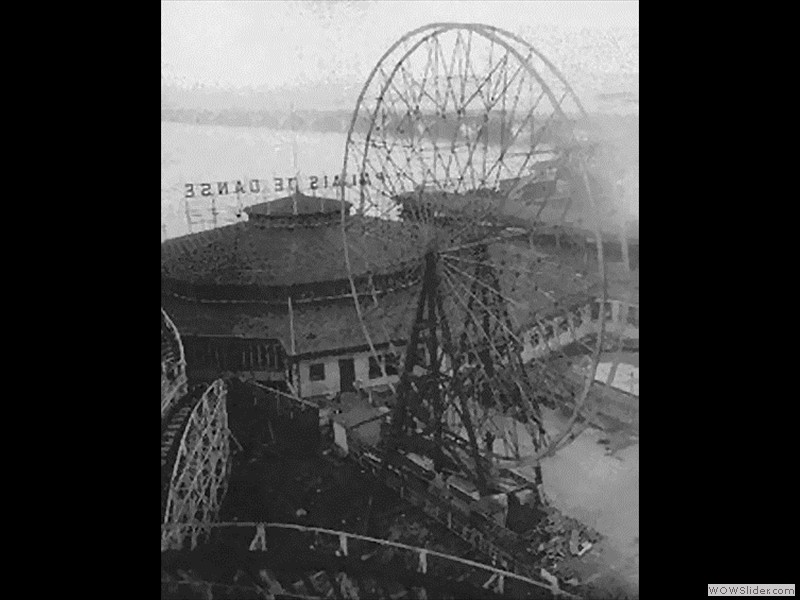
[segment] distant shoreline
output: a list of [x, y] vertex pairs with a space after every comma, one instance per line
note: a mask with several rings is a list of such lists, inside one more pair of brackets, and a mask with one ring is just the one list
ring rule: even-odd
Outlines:
[[[294, 113], [235, 109], [213, 110], [190, 108], [161, 108], [161, 122], [167, 122], [200, 125], [212, 125], [230, 127], [260, 127], [277, 130], [290, 130], [309, 131], [321, 133], [347, 133], [352, 116], [351, 110], [314, 111], [298, 111]], [[638, 109], [635, 114], [620, 113], [615, 111], [592, 111], [588, 113], [588, 121], [601, 123], [606, 126], [638, 126]]]
[[161, 108], [161, 121], [187, 124], [212, 125], [235, 127], [261, 127], [278, 130], [306, 130], [318, 132], [324, 132], [347, 133], [352, 114], [350, 110], [322, 111], [298, 111], [294, 113], [235, 109], [213, 110], [189, 108]]

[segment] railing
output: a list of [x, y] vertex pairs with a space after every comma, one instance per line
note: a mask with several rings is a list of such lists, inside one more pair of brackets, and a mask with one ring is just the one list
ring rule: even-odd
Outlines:
[[[528, 578], [538, 577], [536, 571], [514, 558], [515, 551], [523, 548], [525, 543], [521, 536], [510, 530], [501, 526], [485, 513], [473, 510], [460, 511], [455, 505], [420, 488], [426, 485], [421, 481], [410, 480], [407, 472], [394, 466], [389, 463], [384, 484], [397, 491], [401, 498], [418, 507], [429, 516], [441, 523], [467, 543], [476, 551], [492, 558], [493, 562], [503, 565]], [[376, 449], [362, 445], [351, 436], [348, 439], [348, 454], [363, 468], [373, 476], [378, 477], [382, 472], [382, 460], [372, 451]], [[550, 585], [558, 588], [558, 583], [555, 578], [548, 574], [552, 579]], [[410, 460], [400, 455], [400, 461], [414, 464]]]
[[[401, 552], [411, 559], [408, 564], [418, 572], [426, 574], [440, 566], [456, 567], [466, 575], [471, 575], [483, 582], [481, 587], [488, 588], [492, 587], [496, 593], [503, 593], [506, 583], [513, 582], [525, 593], [541, 596], [543, 590], [557, 597], [580, 599], [577, 595], [561, 590], [555, 578], [544, 582], [495, 566], [488, 565], [429, 549], [353, 533], [288, 523], [235, 522], [231, 523], [213, 523], [208, 526], [215, 529], [228, 528], [245, 528], [255, 530], [249, 547], [250, 551], [267, 551], [271, 539], [280, 537], [280, 532], [295, 532], [308, 537], [309, 545], [322, 552], [340, 557], [361, 557], [361, 561], [381, 549], [390, 549]], [[193, 527], [189, 524], [162, 525], [162, 536], [175, 536], [175, 529]], [[281, 539], [275, 539], [276, 545], [273, 549], [280, 551]], [[278, 535], [269, 536], [267, 532], [274, 532]]]
[[288, 394], [267, 386], [257, 381], [249, 381], [248, 383], [271, 397], [275, 402], [277, 415], [289, 417], [291, 420], [299, 413], [303, 413], [310, 410], [315, 411], [319, 411], [319, 406], [311, 401], [306, 400], [294, 395]]
[[[538, 322], [523, 335], [523, 339], [526, 343], [526, 352], [530, 357], [527, 361], [533, 358], [542, 359], [565, 346], [595, 335], [599, 332], [599, 319], [600, 301], [595, 299], [582, 304], [573, 306]], [[618, 300], [607, 300], [607, 307], [605, 339], [612, 339], [620, 336], [624, 339], [629, 335], [635, 335], [638, 340], [638, 305]], [[626, 319], [613, 319], [614, 311], [613, 304], [619, 304], [617, 311], [626, 311]], [[628, 312], [629, 308], [636, 311], [635, 323]]]

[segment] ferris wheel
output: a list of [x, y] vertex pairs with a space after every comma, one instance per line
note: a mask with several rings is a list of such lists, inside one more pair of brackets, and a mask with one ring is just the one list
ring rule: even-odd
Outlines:
[[[512, 33], [482, 24], [435, 23], [412, 31], [392, 45], [374, 67], [361, 91], [347, 136], [342, 181], [357, 181], [358, 185], [342, 187], [342, 228], [351, 288], [364, 337], [385, 377], [385, 344], [405, 356], [394, 391], [395, 401], [385, 448], [389, 453], [409, 444], [432, 459], [435, 469], [445, 468], [469, 478], [483, 494], [490, 493], [496, 467], [526, 464], [551, 443], [543, 426], [541, 405], [587, 394], [597, 366], [605, 325], [602, 313], [592, 342], [582, 342], [587, 353], [585, 385], [571, 388], [550, 364], [550, 341], [577, 331], [592, 317], [580, 308], [605, 293], [602, 247], [597, 219], [589, 218], [597, 248], [593, 261], [587, 259], [586, 235], [572, 235], [564, 225], [566, 215], [578, 205], [586, 216], [597, 210], [584, 168], [591, 151], [575, 125], [586, 113], [566, 80], [538, 50]], [[558, 252], [549, 251], [538, 242], [557, 230]], [[383, 243], [384, 252], [375, 252], [375, 242]]]

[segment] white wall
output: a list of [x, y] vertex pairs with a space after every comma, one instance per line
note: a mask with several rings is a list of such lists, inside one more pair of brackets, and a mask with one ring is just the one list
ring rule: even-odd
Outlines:
[[347, 432], [344, 426], [338, 422], [334, 421], [333, 423], [334, 441], [337, 446], [346, 454], [347, 454], [349, 450], [348, 445], [348, 437]]
[[[374, 379], [369, 379], [369, 362], [370, 352], [360, 352], [303, 360], [300, 364], [300, 396], [307, 397], [340, 393], [340, 382], [339, 359], [353, 358], [356, 378], [364, 388], [398, 382], [400, 378], [396, 375]], [[548, 340], [544, 339], [543, 328], [540, 332], [540, 340], [537, 346], [532, 346], [530, 333], [523, 336], [524, 347], [522, 354], [523, 361], [527, 362], [535, 358], [542, 358], [550, 352], [576, 340], [571, 331], [559, 333], [556, 321], [551, 320], [545, 324], [553, 325], [555, 336]], [[591, 304], [581, 307], [582, 325], [574, 330], [578, 340], [597, 331], [600, 322], [591, 320]], [[627, 305], [616, 300], [610, 300], [612, 307], [612, 321], [605, 324], [609, 333], [616, 333], [618, 320], [624, 317], [624, 309]], [[325, 381], [310, 381], [310, 364], [325, 363]], [[623, 337], [630, 339], [639, 339], [639, 328], [626, 323], [623, 332]], [[403, 360], [401, 356], [397, 363], [398, 369], [402, 368]]]
[[[299, 370], [300, 374], [300, 393], [301, 397], [306, 397], [324, 395], [331, 393], [338, 393], [340, 389], [340, 376], [338, 362], [338, 357], [322, 357], [309, 360], [304, 360], [300, 362]], [[311, 381], [310, 376], [310, 365], [322, 362], [325, 366], [325, 379], [320, 381]]]
[[[625, 363], [620, 363], [617, 368], [614, 380], [609, 384], [613, 387], [634, 395], [639, 396], [639, 367]], [[612, 366], [612, 362], [602, 362], [598, 364], [595, 376], [596, 380], [606, 384]]]
[[[628, 339], [639, 339], [639, 327], [628, 323], [627, 320], [629, 305], [623, 302], [614, 300], [612, 301], [614, 321], [613, 328], [609, 330], [616, 334], [617, 330], [617, 323], [621, 320], [624, 324], [622, 336]], [[638, 305], [635, 308], [638, 314]]]
[[[369, 352], [361, 352], [303, 360], [300, 364], [300, 390], [301, 397], [305, 397], [339, 393], [341, 386], [338, 360], [350, 358], [354, 359], [355, 378], [364, 388], [398, 382], [400, 377], [393, 375], [373, 379], [369, 379], [369, 357], [373, 355]], [[310, 365], [320, 363], [325, 364], [325, 381], [310, 381]], [[398, 363], [398, 370], [402, 364], [401, 358]]]
[[[549, 353], [599, 330], [599, 320], [591, 320], [591, 303], [580, 308], [582, 320], [581, 326], [577, 328], [573, 327], [575, 335], [571, 331], [559, 333], [558, 324], [564, 317], [555, 318], [545, 321], [542, 325], [552, 325], [555, 334], [547, 341], [544, 337], [544, 326], [539, 331], [539, 343], [535, 346], [533, 345], [531, 335], [536, 328], [531, 329], [523, 338], [524, 346], [522, 354], [523, 361], [527, 362], [535, 358], [542, 358]], [[611, 321], [606, 321], [606, 331], [615, 334], [620, 331], [619, 326], [621, 318], [624, 325], [621, 336], [628, 339], [639, 339], [639, 328], [626, 322], [628, 305], [616, 300], [610, 300], [612, 310]]]

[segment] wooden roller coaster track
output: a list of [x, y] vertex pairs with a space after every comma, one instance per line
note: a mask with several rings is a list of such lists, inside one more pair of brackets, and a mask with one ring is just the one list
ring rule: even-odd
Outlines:
[[182, 342], [175, 326], [163, 308], [161, 314], [161, 409], [162, 421], [174, 402], [186, 394], [187, 390], [186, 361]]
[[201, 536], [207, 533], [207, 526], [215, 519], [227, 488], [230, 465], [229, 460], [229, 433], [226, 405], [227, 386], [221, 379], [206, 387], [197, 387], [175, 403], [162, 421], [161, 458], [161, 506], [164, 524], [189, 524], [186, 529], [173, 530], [181, 535], [162, 536], [162, 549], [181, 549], [188, 540], [190, 548], [195, 548]]
[[[381, 571], [387, 571], [386, 552], [394, 557], [388, 579], [405, 587], [388, 596], [394, 598], [420, 597], [419, 592], [410, 593], [410, 587], [427, 589], [428, 597], [439, 597], [444, 590], [451, 597], [580, 598], [574, 594], [562, 589], [554, 578], [534, 579], [497, 566], [488, 565], [429, 549], [353, 533], [287, 523], [238, 523], [215, 523], [208, 526], [216, 531], [239, 529], [251, 536], [248, 555], [235, 566], [242, 568], [246, 562], [251, 572], [278, 571], [289, 567], [302, 578], [292, 590], [275, 590], [252, 597], [345, 597], [354, 598], [374, 596], [359, 595], [353, 585], [354, 578], [369, 573], [381, 577]], [[168, 552], [162, 553], [162, 570], [190, 569], [209, 557], [200, 552]], [[162, 525], [162, 536], [177, 536], [176, 532], [192, 526], [184, 524]], [[350, 587], [349, 594], [343, 588], [347, 583]], [[172, 580], [164, 583], [178, 584], [182, 582]], [[286, 556], [288, 547], [293, 549], [290, 556]], [[226, 557], [231, 558], [231, 553], [226, 550]], [[210, 588], [215, 584], [205, 581]], [[383, 552], [384, 560], [378, 558]]]

